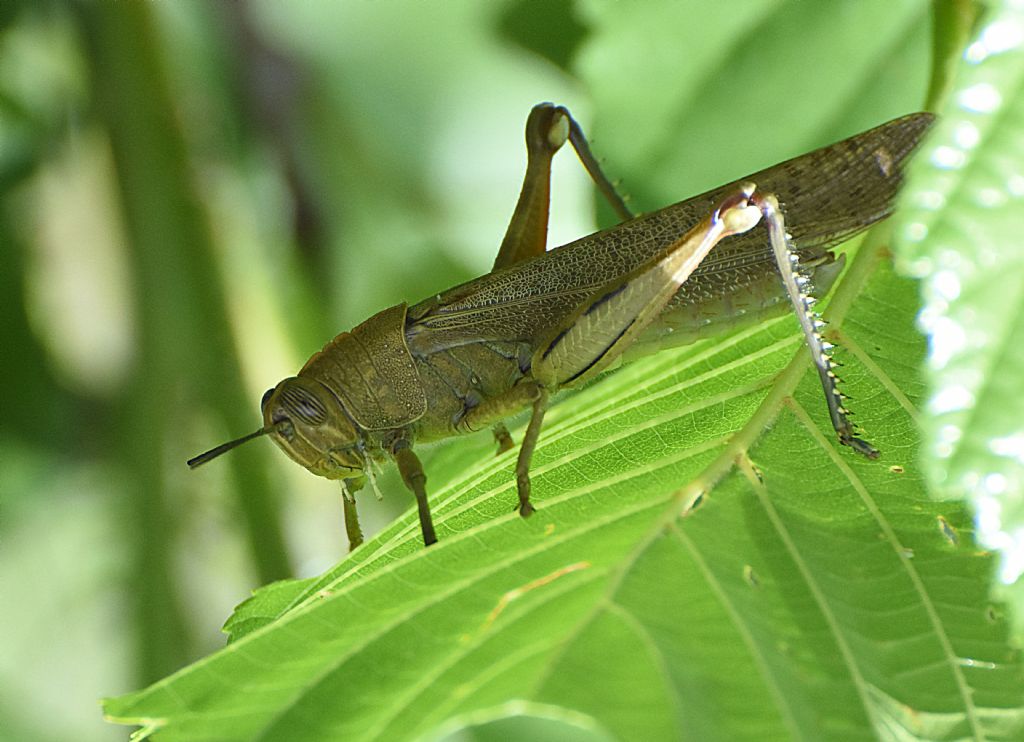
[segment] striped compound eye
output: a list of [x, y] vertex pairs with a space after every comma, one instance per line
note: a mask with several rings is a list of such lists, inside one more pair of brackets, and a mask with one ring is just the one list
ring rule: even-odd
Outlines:
[[306, 390], [295, 385], [289, 385], [282, 389], [278, 402], [282, 410], [303, 423], [311, 425], [322, 425], [328, 420], [328, 412], [322, 402]]

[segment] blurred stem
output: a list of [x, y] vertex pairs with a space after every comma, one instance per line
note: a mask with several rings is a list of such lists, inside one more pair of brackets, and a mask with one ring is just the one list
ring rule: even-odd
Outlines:
[[970, 38], [981, 11], [981, 4], [976, 0], [935, 0], [933, 8], [933, 37], [931, 77], [925, 105], [926, 110], [937, 111], [948, 96], [954, 82], [954, 75], [962, 54]]
[[[169, 493], [164, 459], [176, 436], [183, 404], [192, 404], [196, 391], [232, 432], [254, 426], [251, 405], [240, 390], [241, 368], [236, 356], [208, 225], [193, 189], [184, 140], [178, 127], [148, 2], [77, 4], [85, 37], [98, 115], [108, 129], [129, 242], [139, 319], [138, 366], [133, 382], [124, 394], [122, 455], [132, 486], [128, 506], [136, 564], [133, 593], [136, 603], [140, 666], [143, 681], [159, 678], [179, 667], [189, 656], [186, 625], [173, 575], [176, 524], [180, 521]], [[259, 452], [239, 451], [224, 461], [231, 468], [252, 560], [262, 583], [290, 575], [282, 531]]]

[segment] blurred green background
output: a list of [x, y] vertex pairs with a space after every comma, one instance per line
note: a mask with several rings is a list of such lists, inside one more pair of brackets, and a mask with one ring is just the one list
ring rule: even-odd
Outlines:
[[[185, 1], [150, 3], [6, 3], [0, 5], [0, 166], [4, 408], [0, 423], [0, 578], [4, 599], [0, 661], [0, 735], [15, 739], [123, 739], [124, 730], [102, 724], [97, 698], [139, 687], [224, 644], [220, 624], [253, 587], [280, 577], [318, 574], [347, 550], [336, 485], [309, 476], [263, 441], [192, 473], [185, 458], [260, 426], [258, 401], [263, 391], [294, 371], [332, 335], [399, 301], [420, 298], [487, 271], [515, 202], [523, 167], [522, 126], [533, 103], [553, 98], [587, 120], [589, 112], [579, 84], [559, 67], [583, 31], [569, 15], [569, 3], [250, 3]], [[591, 230], [594, 218], [584, 175], [568, 158], [558, 166], [552, 239], [557, 245]], [[367, 535], [410, 504], [390, 471], [383, 503], [365, 497], [361, 509]], [[555, 33], [551, 40], [532, 34], [546, 56], [516, 42], [525, 24]]]
[[[747, 85], [758, 118], [768, 107], [799, 148], [765, 153], [756, 128], [731, 146], [673, 155], [648, 141], [642, 123], [693, 97], [704, 104], [676, 117], [679, 131], [713, 132], [726, 126], [733, 81], [701, 79], [701, 58], [718, 70], [714, 29], [677, 27], [691, 46], [617, 49], [605, 38], [605, 54], [587, 53], [591, 20], [631, 12], [616, 3], [531, 0], [420, 2], [5, 2], [0, 5], [0, 217], [3, 414], [0, 418], [0, 587], [3, 597], [0, 662], [0, 735], [13, 739], [124, 739], [124, 730], [102, 724], [96, 699], [146, 685], [224, 644], [218, 627], [252, 588], [275, 579], [318, 574], [346, 551], [337, 486], [312, 477], [260, 440], [194, 473], [186, 470], [186, 458], [259, 427], [259, 397], [338, 332], [401, 300], [414, 301], [487, 271], [514, 206], [525, 161], [522, 128], [531, 105], [547, 99], [569, 106], [591, 133], [613, 179], [633, 164], [625, 186], [641, 209], [664, 205], [655, 195], [668, 188], [679, 198], [921, 106], [926, 82], [927, 2], [893, 2], [883, 31], [855, 22], [863, 2], [750, 2], [723, 22], [776, 23], [781, 29], [820, 6], [849, 23], [851, 49], [885, 48], [885, 66], [869, 79], [843, 79], [843, 49], [811, 68], [798, 58], [777, 61], [818, 76], [804, 97], [820, 103], [820, 116], [778, 98], [779, 86]], [[562, 244], [601, 225], [585, 175], [569, 155], [556, 161], [550, 244]], [[387, 472], [385, 501], [360, 500], [367, 536], [411, 503], [393, 472]], [[674, 157], [679, 161], [672, 183], [644, 181], [644, 167]], [[757, 51], [741, 54], [736, 70], [756, 82]], [[588, 76], [608, 79], [600, 92], [582, 83]], [[644, 63], [662, 68], [659, 81], [642, 74]], [[621, 115], [592, 121], [600, 107]], [[634, 6], [641, 23], [662, 23]]]

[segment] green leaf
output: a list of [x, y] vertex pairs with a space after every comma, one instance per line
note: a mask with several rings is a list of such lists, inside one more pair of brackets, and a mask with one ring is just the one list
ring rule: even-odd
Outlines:
[[[721, 340], [661, 354], [600, 381], [554, 408], [533, 468], [539, 512], [527, 522], [513, 515], [512, 457], [472, 462], [434, 496], [441, 543], [422, 550], [415, 518], [410, 513], [319, 581], [302, 585], [295, 607], [220, 651], [147, 690], [106, 702], [110, 718], [161, 729], [160, 739], [405, 739], [440, 728], [454, 719], [514, 698], [588, 714], [618, 739], [858, 738], [886, 728], [917, 737], [1013, 739], [1021, 732], [1022, 679], [1019, 657], [1006, 643], [1006, 624], [985, 593], [992, 560], [971, 545], [971, 523], [961, 505], [929, 501], [915, 459], [912, 409], [921, 389], [913, 363], [924, 351], [912, 324], [916, 291], [881, 265], [842, 324], [849, 390], [872, 440], [886, 452], [882, 461], [865, 461], [837, 447], [789, 318]], [[704, 492], [698, 507], [678, 517], [695, 492]], [[262, 594], [290, 597], [288, 582]], [[866, 251], [857, 264], [876, 265]]]
[[1024, 589], [1018, 579], [1024, 569], [1024, 402], [1019, 388], [1024, 362], [1024, 255], [1020, 243], [1024, 194], [1024, 14], [1016, 3], [1002, 3], [984, 21], [958, 69], [955, 89], [913, 171], [904, 196], [908, 207], [899, 224], [900, 252], [907, 271], [923, 279], [924, 304], [920, 324], [932, 339], [926, 374], [930, 391], [923, 419], [930, 485], [946, 497], [969, 497], [979, 515], [981, 543], [1003, 552], [1002, 580], [1017, 583], [1011, 590], [1019, 609], [1024, 607]]
[[[975, 547], [972, 521], [963, 504], [930, 500], [918, 456], [917, 419], [925, 388], [918, 371], [926, 350], [914, 324], [918, 286], [892, 273], [877, 242], [868, 242], [855, 257], [829, 304], [830, 329], [841, 341], [844, 383], [860, 424], [884, 456], [872, 462], [838, 446], [791, 316], [643, 360], [561, 399], [549, 413], [532, 470], [538, 512], [526, 522], [514, 514], [513, 456], [481, 454], [482, 437], [429, 468], [431, 495], [440, 544], [424, 550], [411, 511], [316, 581], [275, 584], [242, 607], [228, 624], [234, 640], [227, 647], [146, 690], [106, 701], [107, 715], [168, 740], [428, 739], [516, 715], [572, 725], [594, 736], [626, 740], [905, 739], [1020, 739], [1024, 729], [1024, 674], [1002, 608], [988, 597], [993, 558]], [[907, 91], [885, 101], [885, 91], [927, 42], [926, 2], [745, 3], [723, 12], [717, 3], [697, 4], [675, 17], [676, 3], [625, 4], [593, 1], [581, 5], [592, 34], [579, 63], [598, 103], [599, 153], [621, 141], [634, 155], [611, 154], [615, 165], [639, 163], [626, 185], [656, 206], [916, 108]], [[708, 168], [679, 182], [691, 160]], [[664, 95], [641, 97], [638, 80]], [[819, 72], [839, 89], [814, 87]]]
[[297, 596], [309, 593], [311, 585], [318, 581], [314, 578], [277, 581], [261, 588], [250, 598], [239, 605], [224, 626], [224, 630], [229, 636], [229, 640], [233, 641], [256, 629], [261, 628], [274, 620], [294, 605]]

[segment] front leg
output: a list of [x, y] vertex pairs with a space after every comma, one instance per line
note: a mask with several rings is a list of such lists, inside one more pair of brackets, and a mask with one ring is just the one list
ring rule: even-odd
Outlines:
[[410, 442], [406, 439], [401, 438], [394, 442], [391, 448], [391, 452], [404, 482], [413, 494], [416, 500], [424, 545], [429, 546], [437, 542], [425, 488], [426, 478], [421, 462], [412, 450]]
[[349, 552], [353, 551], [364, 542], [364, 538], [358, 518], [355, 497], [355, 493], [361, 489], [365, 483], [365, 478], [350, 478], [342, 481], [342, 495], [344, 519], [346, 531], [349, 542]]

